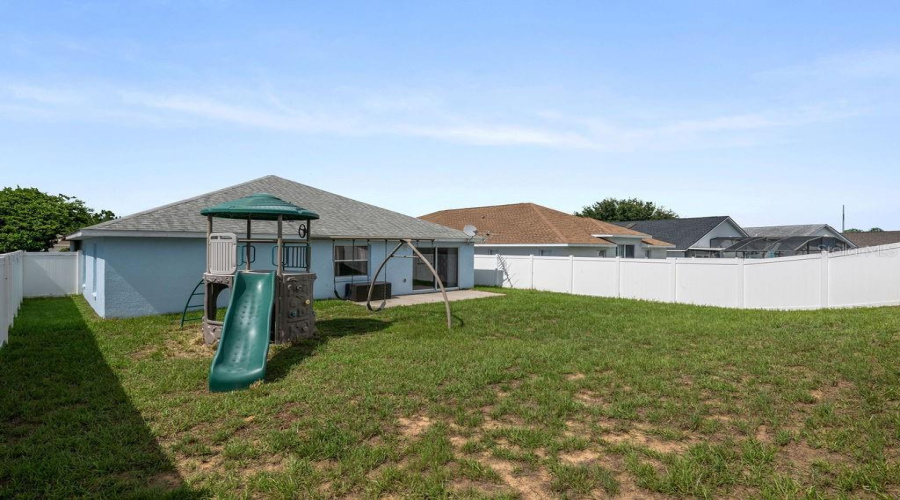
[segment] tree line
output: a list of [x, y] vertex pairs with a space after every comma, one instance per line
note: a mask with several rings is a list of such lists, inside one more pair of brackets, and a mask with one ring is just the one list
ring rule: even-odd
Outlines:
[[4, 187], [0, 192], [0, 254], [19, 250], [30, 251], [46, 251], [54, 245], [60, 235], [64, 236], [74, 232], [83, 227], [114, 219], [116, 214], [106, 209], [97, 211], [89, 207], [81, 200], [75, 197], [62, 194], [53, 195], [43, 192], [36, 188], [21, 188]]

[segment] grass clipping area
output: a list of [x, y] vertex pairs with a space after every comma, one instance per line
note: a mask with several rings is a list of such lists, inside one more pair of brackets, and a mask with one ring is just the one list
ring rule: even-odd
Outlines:
[[179, 331], [176, 316], [100, 321], [81, 298], [27, 300], [0, 358], [0, 497], [150, 496], [242, 498], [253, 497], [490, 497], [509, 498], [588, 497], [652, 498], [673, 497], [900, 497], [900, 314], [896, 308], [795, 312], [741, 311], [504, 289], [507, 296], [453, 303], [456, 328], [446, 331], [441, 303], [393, 309], [375, 315], [356, 305], [334, 301], [317, 302], [320, 338], [288, 346], [272, 346], [266, 382], [240, 393], [209, 394], [205, 385], [213, 350], [201, 344], [198, 324]]

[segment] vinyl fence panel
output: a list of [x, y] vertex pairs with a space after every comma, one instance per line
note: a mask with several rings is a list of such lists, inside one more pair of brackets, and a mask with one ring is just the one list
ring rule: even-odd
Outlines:
[[829, 306], [846, 307], [873, 305], [900, 305], [900, 245], [889, 245], [887, 246], [866, 248], [832, 255], [829, 259], [828, 279], [829, 283]]
[[817, 255], [807, 256], [746, 260], [744, 267], [744, 284], [745, 296], [744, 303], [747, 308], [780, 309], [814, 309], [828, 306], [822, 301], [824, 282], [822, 274], [823, 258]]
[[619, 281], [620, 297], [638, 299], [673, 302], [674, 298], [673, 291], [674, 267], [667, 259], [619, 259], [620, 273]]
[[584, 295], [607, 297], [619, 297], [618, 280], [619, 266], [616, 259], [574, 257], [573, 284], [572, 293]]
[[24, 254], [24, 297], [33, 297], [64, 296], [78, 293], [78, 277], [80, 252], [29, 252]]
[[476, 284], [523, 288], [596, 296], [629, 298], [736, 308], [767, 309], [813, 309], [833, 307], [900, 305], [900, 244], [833, 253], [766, 259], [631, 259], [587, 257], [475, 256]]
[[677, 264], [675, 294], [677, 302], [699, 305], [706, 305], [737, 308], [742, 307], [743, 293], [743, 261], [736, 259], [678, 259]]
[[532, 257], [535, 261], [532, 274], [533, 283], [532, 288], [540, 290], [559, 292], [571, 292], [572, 269], [572, 259], [568, 257], [551, 257]]

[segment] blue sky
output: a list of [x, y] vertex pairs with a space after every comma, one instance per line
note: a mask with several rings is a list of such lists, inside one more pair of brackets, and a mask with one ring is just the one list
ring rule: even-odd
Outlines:
[[275, 2], [0, 2], [0, 184], [29, 186], [78, 196], [93, 206], [127, 214], [270, 173], [413, 215], [446, 208], [531, 201], [569, 212], [608, 196], [645, 198], [662, 204], [685, 216], [729, 214], [745, 225], [827, 222], [839, 228], [841, 204], [848, 206], [848, 227], [900, 229], [900, 3], [838, 2]]

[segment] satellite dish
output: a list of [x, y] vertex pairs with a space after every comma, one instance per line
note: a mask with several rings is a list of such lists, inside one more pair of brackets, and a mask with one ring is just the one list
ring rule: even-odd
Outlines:
[[463, 231], [467, 236], [472, 237], [476, 236], [478, 232], [477, 228], [473, 225], [466, 225], [463, 229]]

